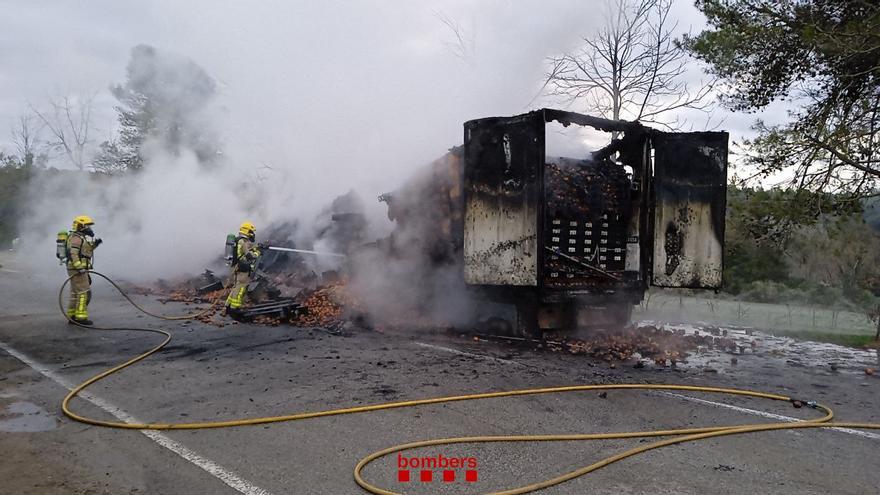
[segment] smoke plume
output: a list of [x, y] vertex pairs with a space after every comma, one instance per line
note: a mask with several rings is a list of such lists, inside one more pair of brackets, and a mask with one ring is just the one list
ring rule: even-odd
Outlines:
[[[55, 232], [69, 228], [72, 217], [85, 213], [96, 219], [95, 233], [106, 241], [96, 252], [96, 268], [112, 277], [144, 282], [198, 273], [221, 257], [226, 233], [235, 232], [243, 219], [255, 222], [261, 240], [280, 225], [292, 226], [289, 240], [306, 249], [344, 250], [326, 217], [335, 198], [353, 190], [359, 199], [345, 208], [363, 215], [362, 240], [385, 239], [395, 227], [376, 196], [396, 189], [422, 167], [462, 141], [462, 122], [475, 118], [517, 114], [542, 105], [539, 95], [545, 57], [577, 43], [591, 8], [581, 2], [560, 0], [550, 7], [542, 3], [542, 16], [532, 15], [536, 5], [502, 2], [474, 4], [450, 2], [441, 12], [415, 4], [366, 3], [244, 6], [169, 2], [133, 15], [162, 28], [153, 31], [132, 26], [114, 31], [106, 50], [119, 65], [80, 63], [102, 78], [97, 87], [111, 87], [96, 98], [98, 125], [126, 153], [125, 123], [105, 124], [115, 119], [114, 104], [124, 112], [139, 109], [138, 94], [149, 94], [155, 121], [134, 123], [151, 130], [140, 145], [143, 162], [140, 172], [109, 176], [61, 171], [44, 171], [27, 192], [29, 213], [22, 221], [22, 249], [35, 255], [28, 257], [32, 269], [59, 280], [62, 273], [51, 261]], [[384, 266], [385, 259], [377, 259], [359, 285], [378, 309], [400, 292], [382, 290], [403, 281], [450, 297], [429, 303], [428, 312], [456, 314], [468, 301], [458, 284], [457, 267], [444, 265], [439, 271], [406, 257], [395, 266]], [[333, 259], [314, 258], [315, 271], [334, 267]], [[89, 22], [72, 11], [71, 22]], [[453, 19], [458, 34], [440, 19]], [[450, 46], [459, 39], [467, 40], [467, 46]], [[406, 234], [417, 244], [417, 230]], [[90, 84], [82, 76], [76, 85]]]

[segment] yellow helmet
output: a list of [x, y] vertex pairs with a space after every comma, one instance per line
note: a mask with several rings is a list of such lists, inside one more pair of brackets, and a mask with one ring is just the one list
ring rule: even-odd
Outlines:
[[75, 231], [79, 231], [87, 227], [94, 225], [94, 220], [90, 217], [85, 215], [81, 215], [76, 217], [73, 221], [72, 228]]
[[255, 237], [256, 229], [253, 223], [248, 221], [244, 221], [240, 226], [239, 233], [244, 236], [252, 238]]

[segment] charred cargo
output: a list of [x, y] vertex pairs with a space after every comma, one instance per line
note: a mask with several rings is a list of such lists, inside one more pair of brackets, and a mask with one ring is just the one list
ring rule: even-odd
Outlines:
[[[512, 117], [491, 117], [464, 123], [464, 144], [433, 163], [428, 171], [396, 193], [385, 195], [391, 219], [400, 223], [417, 216], [425, 231], [417, 235], [423, 253], [439, 261], [459, 262], [464, 283], [490, 297], [517, 305], [519, 331], [528, 335], [546, 329], [625, 324], [633, 305], [640, 302], [649, 286], [715, 289], [720, 287], [723, 249], [728, 134], [724, 132], [665, 133], [634, 122], [616, 121], [556, 110], [544, 109]], [[545, 126], [554, 121], [564, 125], [587, 126], [613, 134], [610, 144], [586, 156], [558, 157], [546, 155]]]

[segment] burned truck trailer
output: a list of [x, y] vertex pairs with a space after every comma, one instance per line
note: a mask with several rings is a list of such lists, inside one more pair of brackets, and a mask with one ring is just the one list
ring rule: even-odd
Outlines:
[[[641, 301], [648, 286], [713, 289], [721, 286], [724, 228], [728, 134], [724, 132], [662, 132], [634, 122], [614, 121], [549, 108], [511, 117], [491, 117], [464, 123], [464, 144], [433, 163], [428, 172], [405, 187], [420, 193], [386, 195], [391, 219], [404, 223], [407, 217], [423, 216], [417, 224], [428, 226], [415, 235], [432, 257], [461, 265], [462, 281], [485, 297], [517, 306], [517, 332], [534, 335], [541, 330], [626, 324], [633, 306]], [[609, 145], [582, 157], [546, 156], [546, 124], [556, 121], [564, 126], [587, 126], [613, 134]]]

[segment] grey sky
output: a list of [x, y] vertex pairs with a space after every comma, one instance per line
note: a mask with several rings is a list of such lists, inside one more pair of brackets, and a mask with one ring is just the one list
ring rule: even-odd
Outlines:
[[[429, 160], [461, 141], [461, 123], [468, 119], [498, 114], [516, 114], [549, 102], [534, 98], [540, 86], [544, 57], [577, 46], [579, 37], [589, 34], [601, 20], [602, 0], [482, 1], [453, 0], [437, 2], [380, 1], [262, 2], [200, 0], [194, 1], [153, 0], [140, 2], [36, 0], [16, 1], [0, 0], [6, 22], [0, 33], [0, 124], [0, 148], [11, 152], [8, 128], [31, 102], [41, 107], [49, 95], [96, 93], [94, 135], [99, 142], [110, 136], [115, 124], [114, 102], [106, 87], [123, 81], [130, 48], [142, 42], [192, 58], [219, 81], [225, 119], [219, 123], [232, 159], [277, 167], [314, 165], [308, 173], [323, 176], [318, 187], [334, 185], [343, 179], [379, 190], [395, 185], [400, 179], [375, 173], [376, 167], [402, 172]], [[704, 19], [689, 1], [679, 1], [674, 13], [682, 29], [700, 30]], [[755, 117], [720, 113], [726, 120], [722, 126], [738, 138]], [[467, 41], [463, 50], [456, 46], [454, 33], [440, 20], [444, 17], [460, 25]]]
[[[130, 278], [166, 277], [207, 266], [225, 236], [245, 218], [263, 226], [289, 222], [296, 223], [295, 236], [307, 244], [317, 213], [339, 195], [354, 189], [362, 196], [375, 235], [390, 228], [384, 205], [375, 200], [378, 194], [396, 189], [417, 170], [462, 142], [462, 122], [491, 115], [511, 115], [554, 104], [539, 95], [547, 56], [573, 49], [602, 22], [604, 1], [572, 0], [448, 0], [439, 2], [385, 1], [228, 1], [212, 0], [92, 1], [0, 0], [5, 22], [0, 37], [0, 150], [12, 151], [9, 129], [30, 103], [45, 109], [50, 95], [95, 95], [94, 145], [110, 137], [115, 127], [114, 101], [107, 87], [124, 81], [131, 48], [142, 43], [192, 59], [218, 81], [217, 107], [208, 112], [210, 132], [219, 134], [226, 159], [222, 168], [204, 170], [191, 154], [150, 153], [143, 172], [111, 181], [46, 177], [29, 187], [24, 243], [34, 249], [51, 244], [58, 229], [69, 224], [71, 215], [89, 213], [113, 241], [101, 249], [101, 266]], [[698, 30], [704, 21], [688, 0], [678, 2], [674, 14], [683, 30]], [[755, 116], [730, 115], [723, 125], [738, 140]], [[143, 239], [174, 239], [174, 259], [154, 256], [154, 246]], [[460, 26], [465, 44], [461, 46], [443, 19]], [[37, 256], [31, 269], [52, 269]], [[690, 77], [701, 78], [696, 65]], [[131, 258], [144, 261], [132, 267]]]

